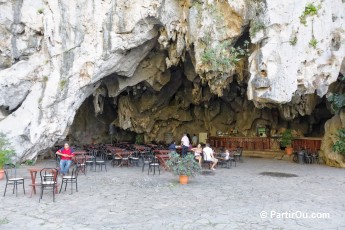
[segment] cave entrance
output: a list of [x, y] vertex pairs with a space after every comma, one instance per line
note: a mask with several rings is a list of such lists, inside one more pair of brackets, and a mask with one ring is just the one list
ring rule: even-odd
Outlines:
[[[324, 123], [333, 116], [328, 109], [326, 97], [320, 98], [312, 94], [313, 111], [310, 115], [300, 116], [301, 112], [297, 109], [308, 106], [301, 100], [300, 105], [272, 105], [268, 107], [259, 108], [247, 99], [247, 84], [249, 79], [248, 64], [245, 59], [230, 77], [226, 76], [222, 84], [218, 82], [206, 84], [195, 70], [193, 50], [187, 52], [183, 60], [177, 66], [167, 67], [167, 50], [162, 50], [157, 43], [143, 60], [139, 63], [132, 77], [125, 77], [114, 73], [102, 79], [99, 86], [90, 97], [86, 99], [77, 112], [74, 121], [69, 130], [68, 136], [71, 142], [79, 145], [94, 143], [113, 143], [118, 141], [135, 142], [164, 142], [169, 139], [179, 142], [183, 133], [187, 132], [190, 136], [194, 134], [205, 133], [209, 136], [230, 136], [255, 137], [278, 136], [286, 128], [294, 130], [295, 135], [301, 136], [322, 137], [324, 133]], [[210, 85], [215, 93], [214, 87], [223, 87], [221, 97], [211, 93]], [[296, 114], [295, 118], [287, 120], [286, 112]], [[248, 40], [249, 36], [248, 31], [238, 42]]]
[[164, 62], [164, 56], [150, 56], [140, 64], [132, 79], [113, 74], [103, 79], [99, 88], [88, 98], [84, 102], [77, 112], [73, 123], [69, 130], [69, 137], [71, 142], [79, 145], [94, 143], [113, 143], [119, 141], [133, 142], [137, 141], [150, 142], [165, 142], [168, 137], [179, 142], [183, 133], [193, 134], [206, 133], [210, 136], [241, 136], [245, 137], [264, 136], [276, 136], [285, 128], [293, 129], [301, 136], [309, 136], [320, 137], [324, 135], [323, 124], [333, 115], [326, 109], [326, 98], [319, 98], [312, 115], [300, 116], [288, 121], [283, 119], [282, 110], [273, 107], [260, 109], [254, 106], [253, 102], [247, 100], [245, 77], [241, 82], [236, 74], [223, 92], [223, 96], [219, 97], [211, 93], [209, 86], [203, 83], [194, 70], [192, 62], [189, 58], [178, 67], [172, 67], [166, 70], [162, 66]]

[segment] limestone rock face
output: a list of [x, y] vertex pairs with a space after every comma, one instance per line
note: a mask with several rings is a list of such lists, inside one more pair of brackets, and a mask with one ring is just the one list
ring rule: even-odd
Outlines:
[[[84, 100], [99, 87], [101, 79], [114, 73], [121, 76], [131, 78], [142, 60], [148, 55], [157, 42], [158, 30], [159, 25], [173, 25], [181, 16], [181, 9], [176, 0], [164, 5], [159, 1], [98, 1], [94, 2], [90, 1], [26, 1], [20, 0], [1, 2], [0, 13], [0, 105], [0, 131], [6, 134], [11, 141], [19, 158], [33, 158], [41, 151], [53, 145], [56, 141], [64, 139], [73, 120], [76, 112]], [[101, 101], [97, 100], [98, 107], [101, 112]], [[119, 88], [114, 94], [120, 93], [123, 89]], [[98, 100], [103, 96], [99, 93]]]
[[[299, 18], [308, 2], [295, 0], [283, 1], [267, 0], [263, 2], [251, 0], [206, 1], [118, 0], [88, 1], [48, 0], [9, 0], [0, 2], [0, 131], [7, 135], [21, 160], [33, 158], [58, 141], [64, 139], [69, 132], [77, 111], [89, 95], [94, 95], [93, 104], [97, 117], [105, 111], [105, 100], [112, 100], [118, 114], [114, 122], [118, 127], [139, 133], [144, 132], [149, 140], [165, 131], [176, 130], [176, 135], [188, 128], [203, 127], [211, 133], [224, 129], [226, 125], [243, 124], [243, 131], [255, 129], [252, 121], [258, 119], [259, 124], [270, 118], [270, 108], [260, 112], [253, 107], [278, 107], [285, 119], [292, 119], [299, 115], [310, 114], [316, 104], [315, 96], [304, 96], [310, 94], [325, 95], [328, 85], [335, 81], [344, 58], [344, 3], [340, 0], [313, 3], [321, 6], [316, 15], [306, 17], [306, 25], [302, 25]], [[250, 78], [248, 82], [247, 65], [245, 54], [250, 48], [252, 52], [249, 61]], [[243, 40], [249, 40], [247, 30], [251, 30], [251, 42], [255, 44], [247, 48]], [[249, 108], [244, 117], [240, 114], [244, 105]], [[247, 95], [254, 103], [248, 101], [244, 95], [248, 83], [248, 89]], [[181, 80], [180, 75], [185, 75], [189, 83]], [[297, 42], [292, 46], [288, 42], [296, 38]], [[180, 111], [175, 114], [166, 114], [174, 110]], [[290, 103], [280, 107], [278, 103]], [[215, 96], [221, 97], [220, 101], [215, 100]], [[159, 122], [150, 121], [152, 117]], [[171, 106], [170, 110], [163, 109]]]
[[337, 130], [341, 128], [345, 128], [345, 112], [341, 112], [340, 115], [336, 115], [331, 119], [326, 122], [325, 127], [325, 133], [324, 137], [322, 141], [321, 152], [321, 156], [325, 163], [330, 166], [339, 167], [345, 168], [345, 157], [342, 155], [333, 151], [332, 147], [337, 140], [336, 133], [337, 135]]
[[[344, 41], [345, 37], [345, 5], [344, 1], [339, 0], [329, 1], [314, 1], [311, 3], [305, 0], [299, 1], [292, 0], [284, 1], [267, 0], [259, 13], [260, 17], [255, 18], [253, 22], [256, 22], [255, 31], [251, 34], [253, 42], [259, 46], [251, 55], [249, 59], [251, 77], [248, 83], [248, 98], [257, 102], [269, 104], [270, 103], [279, 103], [284, 104], [292, 101], [294, 97], [305, 97], [302, 95], [315, 94], [321, 97], [327, 93], [328, 86], [337, 79], [345, 54], [345, 45]], [[314, 107], [315, 103], [307, 103], [305, 109], [295, 108], [301, 114], [310, 114]], [[263, 83], [259, 84], [257, 79], [261, 71], [265, 71], [267, 80]], [[304, 13], [307, 7], [315, 7], [315, 14]], [[292, 118], [297, 114], [284, 112], [287, 117]], [[299, 103], [292, 103], [292, 107]], [[286, 111], [286, 108], [281, 109]]]

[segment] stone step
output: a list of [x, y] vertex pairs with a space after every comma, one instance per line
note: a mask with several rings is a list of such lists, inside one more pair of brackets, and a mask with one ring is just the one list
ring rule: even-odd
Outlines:
[[245, 150], [243, 151], [243, 155], [244, 157], [261, 158], [269, 158], [273, 159], [280, 158], [284, 155], [284, 151], [280, 150]]

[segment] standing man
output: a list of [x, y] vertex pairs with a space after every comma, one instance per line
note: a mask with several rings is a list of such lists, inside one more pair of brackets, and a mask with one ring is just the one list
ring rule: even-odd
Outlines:
[[197, 146], [198, 142], [198, 136], [197, 138], [196, 134], [193, 134], [192, 140], [192, 144], [193, 146]]
[[186, 133], [184, 133], [182, 139], [181, 138], [182, 152], [182, 157], [186, 156], [188, 151], [189, 145], [190, 147], [190, 142], [188, 137]]
[[60, 165], [60, 173], [62, 176], [66, 175], [67, 171], [68, 171], [72, 161], [72, 159], [74, 156], [74, 150], [71, 148], [70, 147], [68, 143], [65, 143], [63, 148], [62, 148], [55, 153], [60, 156], [61, 156]]

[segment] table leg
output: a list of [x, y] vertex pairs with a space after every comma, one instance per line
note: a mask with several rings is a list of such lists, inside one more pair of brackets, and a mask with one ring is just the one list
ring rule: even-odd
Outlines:
[[38, 172], [31, 171], [30, 174], [31, 174], [32, 184], [32, 189], [34, 193], [35, 194], [36, 194], [36, 190], [35, 181], [37, 173]]

